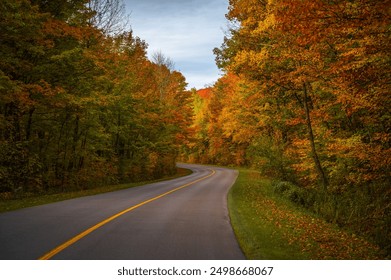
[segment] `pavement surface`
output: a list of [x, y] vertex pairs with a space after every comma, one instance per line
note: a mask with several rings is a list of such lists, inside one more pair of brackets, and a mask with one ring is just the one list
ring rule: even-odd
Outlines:
[[193, 173], [189, 176], [109, 193], [79, 198], [0, 214], [0, 259], [7, 260], [51, 259], [88, 260], [200, 260], [208, 260], [245, 259], [239, 247], [230, 224], [227, 206], [227, 194], [237, 177], [237, 171], [228, 169], [198, 165], [179, 164], [180, 167], [191, 169]]

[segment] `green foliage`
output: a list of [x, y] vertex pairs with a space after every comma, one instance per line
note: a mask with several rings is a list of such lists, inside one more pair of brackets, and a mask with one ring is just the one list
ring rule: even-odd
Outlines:
[[389, 207], [385, 206], [390, 199], [387, 185], [374, 185], [364, 186], [360, 188], [354, 186], [343, 189], [337, 188], [331, 191], [324, 192], [320, 192], [314, 189], [306, 189], [286, 181], [278, 181], [273, 184], [274, 193], [283, 198], [299, 206], [310, 210], [323, 218], [328, 222], [332, 223], [365, 236], [381, 247], [384, 255], [389, 255], [390, 249], [390, 231], [391, 221], [389, 217]]
[[39, 192], [42, 188], [42, 183], [41, 172], [42, 166], [37, 157], [29, 152], [27, 143], [17, 142], [19, 143], [9, 143], [2, 141], [0, 144], [0, 193], [10, 193], [11, 196], [21, 196], [26, 192]]
[[308, 203], [307, 199], [305, 199], [305, 191], [301, 188], [289, 182], [283, 181], [282, 181], [275, 184], [274, 189], [275, 193], [279, 194], [288, 199], [292, 202], [303, 206]]
[[129, 31], [110, 36], [91, 24], [92, 11], [88, 9], [85, 0], [59, 1], [47, 1], [5, 0], [0, 5], [0, 53], [2, 57], [0, 64], [0, 194], [9, 198], [42, 192], [65, 191], [72, 189], [88, 189], [94, 186], [156, 178], [175, 172], [175, 161], [181, 140], [185, 141], [188, 136], [186, 130], [190, 117], [188, 102], [190, 95], [185, 91], [186, 83], [181, 73], [169, 69], [164, 65], [157, 65], [148, 60], [146, 53], [146, 43]]
[[263, 174], [267, 174], [275, 178], [279, 178], [283, 180], [288, 180], [295, 181], [295, 176], [292, 167], [292, 161], [285, 156], [284, 144], [274, 141], [273, 138], [265, 136], [261, 136], [252, 142], [248, 149], [248, 156], [255, 167], [256, 166]]
[[347, 260], [366, 259], [380, 259], [384, 257], [384, 251], [378, 246], [369, 241], [346, 230], [337, 227], [333, 224], [325, 222], [323, 218], [310, 212], [303, 207], [297, 207], [292, 201], [298, 202], [297, 197], [305, 197], [304, 192], [300, 191], [299, 187], [289, 182], [281, 182], [273, 185], [271, 180], [262, 178], [261, 173], [246, 169], [241, 169], [237, 181], [230, 191], [228, 200], [231, 220], [241, 247], [247, 258], [252, 259], [329, 259], [343, 259]]

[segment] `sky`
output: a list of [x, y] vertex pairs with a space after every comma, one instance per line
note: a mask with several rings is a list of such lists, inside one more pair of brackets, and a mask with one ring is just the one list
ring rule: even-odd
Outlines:
[[148, 53], [149, 57], [156, 52], [160, 52], [171, 59], [175, 64], [175, 70], [180, 71], [185, 77], [188, 84], [188, 88], [195, 88], [200, 89], [213, 84], [221, 75], [215, 63], [215, 57], [212, 50], [216, 47], [220, 47], [223, 42], [224, 32], [227, 28], [227, 20], [224, 18], [228, 8], [228, 0], [124, 0], [127, 12], [130, 13], [130, 24], [134, 35], [139, 37], [148, 44]]

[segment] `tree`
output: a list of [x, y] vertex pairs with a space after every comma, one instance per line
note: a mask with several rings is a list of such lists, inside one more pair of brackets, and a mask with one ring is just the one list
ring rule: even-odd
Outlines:
[[90, 20], [91, 24], [96, 27], [100, 30], [105, 34], [117, 35], [123, 32], [128, 31], [129, 19], [129, 15], [126, 14], [125, 9], [125, 5], [122, 0], [89, 0], [88, 5], [89, 9], [93, 12], [93, 16]]
[[170, 58], [165, 56], [162, 52], [155, 52], [152, 56], [152, 61], [156, 64], [157, 68], [155, 72], [155, 75], [158, 86], [160, 100], [162, 101], [165, 99], [166, 91], [171, 73], [174, 69], [174, 63]]
[[[227, 17], [232, 23], [229, 33], [220, 49], [215, 50], [217, 64], [227, 73], [233, 73], [258, 90], [254, 107], [262, 104], [269, 109], [265, 112], [259, 111], [253, 116], [268, 115], [268, 130], [261, 129], [263, 124], [257, 124], [258, 132], [253, 139], [260, 139], [248, 147], [248, 151], [258, 151], [276, 163], [278, 154], [284, 167], [280, 174], [289, 174], [294, 170], [294, 176], [282, 177], [293, 181], [303, 187], [316, 202], [310, 200], [306, 202], [315, 211], [324, 215], [328, 220], [351, 227], [357, 232], [369, 235], [383, 245], [389, 238], [381, 226], [390, 222], [387, 218], [390, 201], [389, 191], [390, 179], [390, 140], [389, 111], [390, 104], [389, 91], [390, 78], [389, 1], [383, 3], [368, 0], [340, 1], [296, 1], [292, 0], [272, 1], [257, 1], [231, 0]], [[253, 165], [266, 166], [270, 161], [253, 157]], [[281, 149], [265, 148], [265, 144], [280, 143]], [[241, 93], [249, 95], [249, 90]]]
[[[83, 188], [122, 181], [149, 179], [175, 172], [175, 161], [181, 140], [185, 140], [188, 134], [185, 129], [190, 117], [185, 78], [179, 72], [151, 62], [146, 55], [147, 44], [130, 31], [119, 32], [119, 19], [115, 16], [124, 13], [122, 1], [86, 1], [82, 0], [62, 1], [23, 0], [11, 1], [5, 0], [0, 6], [2, 16], [0, 20], [0, 51], [3, 58], [0, 64], [0, 156], [0, 191], [14, 195], [36, 193], [48, 190], [59, 191], [76, 188]], [[161, 83], [156, 79], [160, 70], [165, 74], [164, 103], [160, 97]]]

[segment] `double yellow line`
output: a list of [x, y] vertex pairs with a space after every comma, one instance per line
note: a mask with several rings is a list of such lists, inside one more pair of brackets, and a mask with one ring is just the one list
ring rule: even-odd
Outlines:
[[50, 259], [65, 249], [78, 241], [92, 232], [119, 217], [123, 215], [144, 205], [154, 201], [170, 194], [177, 191], [189, 186], [213, 176], [216, 173], [213, 169], [212, 172], [208, 175], [179, 187], [155, 197], [142, 202], [129, 208], [122, 211], [112, 216], [93, 226], [86, 230], [64, 243], [39, 258], [39, 260], [46, 260]]

